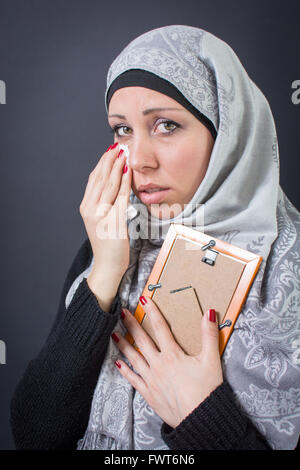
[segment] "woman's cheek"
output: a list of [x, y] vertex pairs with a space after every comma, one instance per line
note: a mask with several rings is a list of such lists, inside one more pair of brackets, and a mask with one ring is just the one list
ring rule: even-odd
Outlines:
[[181, 177], [182, 174], [188, 173], [191, 171], [195, 164], [194, 160], [191, 156], [187, 154], [186, 150], [183, 149], [181, 150], [177, 148], [175, 153], [174, 152], [169, 160], [168, 165], [169, 173], [173, 175]]

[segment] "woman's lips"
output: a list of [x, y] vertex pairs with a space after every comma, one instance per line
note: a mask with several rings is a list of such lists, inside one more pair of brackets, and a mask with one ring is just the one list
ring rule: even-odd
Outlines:
[[138, 192], [138, 196], [143, 203], [146, 204], [154, 204], [162, 202], [162, 201], [166, 196], [170, 190], [170, 188], [150, 193], [143, 191]]

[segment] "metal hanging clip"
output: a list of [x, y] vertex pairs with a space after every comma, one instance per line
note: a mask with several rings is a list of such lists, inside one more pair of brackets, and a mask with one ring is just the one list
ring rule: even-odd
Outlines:
[[163, 286], [159, 283], [158, 284], [154, 284], [153, 286], [153, 284], [149, 284], [148, 289], [150, 291], [154, 290], [155, 288], [159, 288]]
[[204, 251], [205, 250], [216, 245], [216, 242], [213, 240], [209, 240], [211, 241], [207, 244], [201, 247], [203, 248], [200, 248]]
[[201, 249], [204, 251], [206, 251], [205, 255], [202, 259], [201, 261], [211, 266], [213, 266], [215, 263], [216, 257], [220, 253], [210, 248], [216, 245], [216, 243], [214, 240], [210, 240], [210, 242], [202, 247]]
[[226, 321], [218, 326], [219, 330], [223, 329], [222, 328], [231, 326], [232, 324], [231, 320], [226, 320]]

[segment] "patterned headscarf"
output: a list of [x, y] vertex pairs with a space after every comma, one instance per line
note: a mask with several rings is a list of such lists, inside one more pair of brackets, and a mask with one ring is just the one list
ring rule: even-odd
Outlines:
[[[297, 443], [300, 426], [300, 259], [300, 244], [299, 239], [300, 215], [283, 192], [279, 184], [279, 157], [276, 131], [272, 114], [266, 98], [250, 78], [233, 50], [226, 43], [204, 30], [188, 26], [175, 25], [156, 29], [146, 33], [131, 42], [112, 63], [108, 72], [106, 96], [113, 81], [125, 71], [138, 69], [150, 72], [174, 85], [190, 103], [212, 122], [217, 130], [217, 135], [206, 174], [190, 202], [181, 214], [171, 220], [160, 220], [143, 211], [139, 216], [141, 238], [134, 240], [131, 236], [131, 221], [128, 225], [130, 240], [130, 262], [119, 288], [122, 305], [133, 314], [171, 222], [194, 226], [199, 210], [204, 210], [204, 226], [198, 228], [206, 233], [263, 256], [263, 260], [222, 358], [224, 376], [231, 386], [240, 405], [275, 449], [293, 449]], [[113, 362], [120, 357], [120, 352], [111, 339], [94, 394], [89, 423], [85, 434], [78, 444], [78, 448], [123, 449], [168, 449], [160, 436], [161, 420], [143, 399], [119, 373]], [[88, 276], [89, 268], [74, 281], [66, 300], [67, 306], [82, 278]], [[163, 236], [152, 239], [148, 237], [148, 224], [153, 228], [162, 230]], [[142, 202], [132, 192], [129, 200], [134, 208]], [[123, 333], [123, 326], [119, 321], [117, 330]]]

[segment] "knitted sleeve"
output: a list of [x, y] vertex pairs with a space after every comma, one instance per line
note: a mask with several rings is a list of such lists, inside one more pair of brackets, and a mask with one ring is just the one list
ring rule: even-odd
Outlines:
[[29, 364], [15, 391], [11, 401], [11, 425], [15, 443], [17, 449], [76, 449], [77, 442], [84, 434], [88, 421], [92, 398], [111, 333], [120, 316], [121, 310], [120, 297], [116, 296], [108, 313], [101, 309], [97, 300], [84, 278], [78, 287], [68, 308], [65, 308], [65, 298], [70, 287], [76, 277], [87, 267], [88, 255], [88, 241], [84, 242], [72, 264], [64, 284], [55, 321], [50, 333], [40, 353]]
[[242, 411], [237, 404], [232, 389], [225, 380], [221, 385], [214, 390], [207, 398], [174, 429], [165, 423], [163, 423], [161, 430], [162, 437], [171, 450], [271, 450], [270, 446], [249, 419]]

